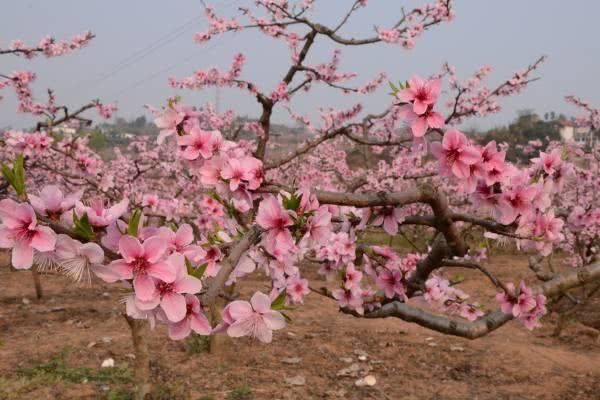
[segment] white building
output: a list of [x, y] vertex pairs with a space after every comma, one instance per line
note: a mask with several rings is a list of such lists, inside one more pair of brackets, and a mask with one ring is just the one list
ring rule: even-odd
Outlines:
[[73, 127], [65, 126], [60, 126], [52, 128], [52, 132], [55, 133], [70, 135], [73, 135], [77, 133], [77, 128]]
[[562, 121], [559, 131], [562, 140], [565, 142], [575, 143], [581, 146], [588, 146], [592, 147], [599, 142], [599, 132], [593, 130], [589, 127], [585, 126], [578, 126], [570, 121]]

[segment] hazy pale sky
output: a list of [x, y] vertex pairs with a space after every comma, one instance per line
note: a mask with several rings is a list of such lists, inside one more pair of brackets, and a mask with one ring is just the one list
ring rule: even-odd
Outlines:
[[[248, 59], [242, 78], [255, 81], [264, 91], [270, 91], [281, 79], [288, 65], [288, 51], [282, 43], [256, 33], [226, 34], [207, 44], [199, 45], [192, 41], [192, 34], [205, 28], [200, 0], [87, 0], [5, 0], [0, 21], [0, 49], [13, 39], [22, 39], [29, 43], [47, 34], [62, 38], [90, 29], [98, 37], [85, 49], [61, 58], [26, 60], [10, 56], [1, 56], [0, 73], [8, 73], [17, 69], [32, 69], [39, 75], [34, 91], [41, 100], [46, 88], [54, 88], [59, 102], [75, 107], [95, 98], [118, 103], [119, 115], [128, 118], [144, 114], [143, 104], [163, 105], [168, 95], [181, 94], [187, 103], [199, 105], [215, 99], [215, 91], [175, 91], [167, 85], [167, 78], [190, 76], [194, 70], [214, 66], [227, 68], [236, 52], [243, 51]], [[439, 71], [444, 61], [456, 65], [460, 78], [468, 78], [479, 66], [490, 65], [495, 69], [487, 81], [496, 85], [543, 54], [549, 57], [537, 74], [541, 79], [520, 95], [502, 102], [503, 111], [491, 117], [471, 120], [465, 126], [484, 128], [510, 121], [519, 109], [530, 108], [540, 113], [554, 111], [572, 115], [576, 111], [562, 100], [565, 95], [576, 94], [600, 107], [600, 82], [597, 75], [600, 71], [600, 25], [596, 22], [600, 11], [600, 0], [456, 0], [456, 20], [436, 27], [420, 36], [413, 51], [386, 44], [364, 47], [344, 48], [340, 70], [361, 73], [363, 83], [382, 70], [395, 80], [406, 79], [415, 74], [428, 75]], [[423, 4], [424, 0], [370, 0], [370, 7], [358, 12], [344, 32], [349, 36], [371, 36], [375, 25], [386, 27], [393, 25], [403, 6], [408, 9]], [[294, 100], [293, 106], [302, 113], [315, 115], [318, 106], [339, 107], [353, 104], [352, 98], [320, 89]], [[221, 109], [230, 108], [243, 115], [257, 116], [259, 108], [254, 99], [239, 91], [227, 89], [221, 92]], [[17, 113], [14, 98], [5, 88], [0, 105], [0, 126], [28, 126], [33, 121]], [[353, 0], [320, 0], [314, 16], [318, 21], [334, 24], [344, 13]], [[378, 111], [389, 102], [387, 85], [364, 102], [368, 110]], [[207, 0], [219, 11], [232, 14], [238, 6], [247, 6], [251, 0]], [[328, 60], [334, 46], [325, 39], [308, 58], [309, 64]], [[285, 114], [278, 113], [276, 119], [285, 120]]]

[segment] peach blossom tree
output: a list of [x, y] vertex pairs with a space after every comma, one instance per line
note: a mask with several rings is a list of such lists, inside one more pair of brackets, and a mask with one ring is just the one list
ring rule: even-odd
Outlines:
[[[32, 131], [9, 130], [3, 133], [1, 156], [3, 177], [0, 205], [0, 247], [11, 250], [12, 264], [16, 269], [51, 268], [80, 281], [96, 277], [107, 282], [125, 282], [132, 288], [124, 309], [136, 347], [137, 396], [142, 399], [150, 390], [148, 354], [140, 322], [167, 324], [169, 339], [180, 340], [191, 334], [249, 336], [266, 343], [290, 321], [286, 309], [302, 303], [306, 295], [327, 296], [340, 311], [361, 318], [396, 318], [447, 334], [473, 339], [484, 336], [516, 318], [529, 330], [539, 326], [550, 298], [564, 295], [568, 290], [600, 279], [597, 255], [600, 209], [598, 205], [598, 147], [585, 150], [554, 143], [547, 149], [535, 149], [529, 164], [507, 162], [505, 144], [493, 142], [480, 146], [458, 129], [465, 120], [498, 112], [503, 98], [518, 94], [532, 82], [543, 57], [493, 87], [485, 82], [492, 69], [484, 66], [464, 81], [448, 63], [431, 77], [400, 77], [401, 83], [392, 83], [387, 108], [367, 115], [363, 106], [374, 91], [387, 90], [389, 78], [383, 73], [366, 80], [341, 68], [342, 49], [382, 43], [409, 50], [430, 30], [453, 20], [453, 1], [439, 0], [402, 13], [395, 24], [358, 37], [345, 36], [345, 27], [369, 2], [364, 0], [351, 1], [336, 25], [323, 25], [312, 16], [316, 1], [257, 0], [252, 8], [240, 8], [240, 17], [223, 17], [204, 4], [208, 28], [193, 37], [201, 45], [220, 35], [255, 30], [288, 46], [290, 66], [266, 88], [244, 76], [245, 55], [239, 52], [227, 69], [199, 69], [189, 77], [169, 79], [169, 86], [179, 89], [234, 88], [256, 100], [259, 118], [241, 124], [232, 110], [220, 114], [210, 104], [197, 108], [170, 97], [164, 107], [150, 108], [160, 132], [158, 139], [139, 137], [106, 161], [89, 147], [86, 135], [55, 135], [53, 127], [88, 124], [87, 111], [95, 109], [102, 118], [110, 118], [116, 107], [95, 100], [72, 111], [49, 91], [47, 102], [37, 103], [30, 87], [37, 75], [26, 70], [0, 76], [0, 90], [15, 90], [19, 111], [41, 117]], [[490, 241], [512, 242], [520, 252], [546, 258], [558, 249], [573, 257], [573, 270], [562, 273], [541, 270], [540, 263], [532, 263], [533, 275], [541, 280], [540, 285], [501, 281], [486, 268], [486, 247], [471, 237], [474, 230]], [[85, 33], [65, 42], [46, 37], [32, 47], [17, 40], [1, 51], [4, 56], [61, 56], [87, 45], [94, 35]], [[294, 111], [293, 99], [311, 95], [320, 86], [355, 98], [355, 105], [344, 109], [322, 106], [318, 120]], [[480, 271], [496, 291], [497, 311], [486, 312], [479, 299], [471, 297], [448, 275], [460, 268]], [[271, 116], [280, 109], [305, 127], [311, 136], [296, 147], [277, 151]], [[411, 232], [427, 238], [425, 247], [413, 242], [413, 251], [403, 254], [387, 246], [366, 244], [361, 238], [370, 230], [408, 238]], [[257, 291], [248, 299], [233, 299], [223, 289], [257, 272], [269, 278], [270, 291]], [[314, 264], [331, 283], [323, 289], [308, 281], [302, 272]], [[314, 47], [321, 41], [337, 46], [328, 60], [315, 60]], [[206, 314], [219, 297], [226, 299], [218, 321], [211, 321]], [[346, 154], [353, 148], [365, 153], [365, 163], [352, 166]], [[590, 116], [580, 122], [598, 126], [598, 111], [577, 100]]]

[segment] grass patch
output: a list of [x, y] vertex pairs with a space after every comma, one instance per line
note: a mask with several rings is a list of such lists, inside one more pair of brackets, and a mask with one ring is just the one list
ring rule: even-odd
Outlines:
[[253, 394], [251, 389], [249, 386], [245, 385], [241, 385], [235, 388], [227, 395], [226, 400], [250, 400], [253, 398]]
[[197, 354], [208, 353], [210, 350], [210, 346], [211, 336], [204, 336], [193, 334], [185, 341], [185, 349], [188, 354]]
[[51, 381], [61, 381], [69, 383], [81, 383], [85, 381], [107, 383], [126, 384], [132, 382], [132, 376], [130, 370], [122, 367], [114, 368], [102, 368], [98, 369], [82, 367], [73, 367], [66, 364], [66, 353], [64, 352], [46, 361], [33, 363], [30, 367], [17, 368], [16, 375], [21, 378]]
[[107, 395], [106, 400], [133, 400], [134, 398], [133, 393], [128, 390], [124, 389], [113, 389], [109, 391]]
[[12, 378], [0, 377], [0, 400], [19, 400], [23, 399], [25, 395], [39, 388], [50, 386], [54, 387], [62, 382], [55, 379], [48, 379], [48, 377], [22, 378]]
[[[415, 251], [413, 244], [414, 244], [420, 248], [426, 248], [427, 241], [426, 238], [426, 234], [418, 238], [411, 238], [410, 241], [405, 237], [399, 234], [395, 236], [391, 236], [384, 232], [372, 231], [360, 232], [358, 236], [358, 241], [363, 244], [371, 246], [371, 245], [388, 246], [400, 253], [411, 252]], [[413, 236], [407, 233], [407, 237]]]

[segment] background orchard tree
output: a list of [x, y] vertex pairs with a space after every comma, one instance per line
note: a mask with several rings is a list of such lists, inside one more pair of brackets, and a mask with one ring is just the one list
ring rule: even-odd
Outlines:
[[[0, 202], [1, 246], [11, 250], [13, 266], [18, 269], [45, 268], [63, 272], [79, 281], [90, 281], [94, 275], [108, 283], [124, 282], [130, 289], [124, 309], [136, 352], [137, 398], [143, 399], [151, 391], [148, 350], [141, 323], [166, 323], [170, 340], [181, 340], [193, 333], [206, 336], [224, 333], [231, 337], [251, 336], [267, 344], [288, 323], [287, 308], [301, 304], [309, 293], [334, 299], [341, 312], [360, 318], [398, 318], [445, 334], [474, 339], [484, 336], [516, 318], [528, 329], [538, 327], [552, 297], [570, 296], [567, 290], [600, 280], [597, 250], [600, 210], [598, 206], [598, 148], [587, 152], [551, 142], [546, 149], [535, 148], [531, 161], [519, 165], [506, 160], [506, 145], [492, 141], [479, 146], [457, 129], [464, 120], [497, 112], [502, 98], [515, 95], [532, 83], [543, 56], [493, 88], [484, 83], [492, 68], [483, 67], [463, 82], [450, 64], [442, 65], [438, 74], [428, 77], [386, 77], [383, 73], [365, 80], [340, 68], [343, 47], [384, 43], [411, 49], [427, 31], [453, 19], [452, 0], [439, 0], [402, 13], [394, 27], [380, 27], [360, 38], [344, 36], [344, 27], [368, 2], [358, 0], [340, 14], [338, 25], [326, 26], [311, 18], [312, 1], [258, 0], [253, 8], [240, 9], [240, 18], [222, 18], [209, 5], [204, 6], [209, 29], [194, 36], [200, 44], [227, 33], [256, 30], [289, 46], [290, 67], [266, 89], [254, 83], [242, 73], [247, 55], [237, 54], [228, 70], [197, 70], [190, 77], [169, 79], [172, 88], [200, 90], [209, 87], [234, 87], [257, 100], [260, 119], [238, 125], [233, 112], [218, 113], [211, 105], [197, 108], [170, 97], [163, 108], [149, 108], [160, 131], [157, 142], [139, 137], [106, 161], [90, 148], [87, 136], [53, 134], [53, 127], [90, 121], [83, 114], [94, 108], [101, 117], [109, 118], [116, 108], [95, 100], [73, 111], [59, 104], [51, 90], [47, 103], [36, 103], [29, 86], [36, 75], [25, 70], [1, 77], [0, 89], [17, 91], [19, 110], [42, 118], [32, 132], [11, 130], [4, 133], [2, 150], [4, 193]], [[533, 275], [543, 281], [538, 285], [501, 281], [485, 267], [487, 247], [482, 240], [512, 243], [523, 253], [547, 258], [558, 248], [572, 257], [573, 271], [544, 270], [537, 257], [532, 262]], [[309, 95], [318, 85], [353, 96], [357, 104], [344, 110], [323, 106], [318, 122], [293, 111], [293, 98]], [[311, 138], [286, 154], [273, 156], [273, 112], [280, 107], [312, 133]], [[455, 268], [480, 271], [496, 291], [497, 311], [488, 312], [450, 277]], [[33, 48], [17, 41], [0, 53], [10, 56], [60, 56], [87, 44], [94, 35], [87, 33], [65, 42], [45, 38]], [[242, 301], [223, 290], [254, 272], [269, 276], [270, 288]], [[415, 251], [403, 255], [386, 246], [370, 245], [363, 239], [372, 229], [408, 239]], [[362, 104], [374, 90], [387, 90], [388, 80], [393, 80], [388, 108], [366, 115]], [[311, 52], [320, 40], [338, 45], [329, 60], [314, 60]], [[316, 263], [320, 274], [336, 283], [326, 286], [306, 280], [302, 272]], [[359, 168], [348, 165], [345, 148], [363, 151], [365, 163]], [[585, 122], [598, 127], [598, 111], [578, 100], [572, 100], [589, 112]], [[210, 321], [206, 314], [223, 298], [219, 321]], [[252, 133], [252, 140], [240, 139], [241, 132]]]

